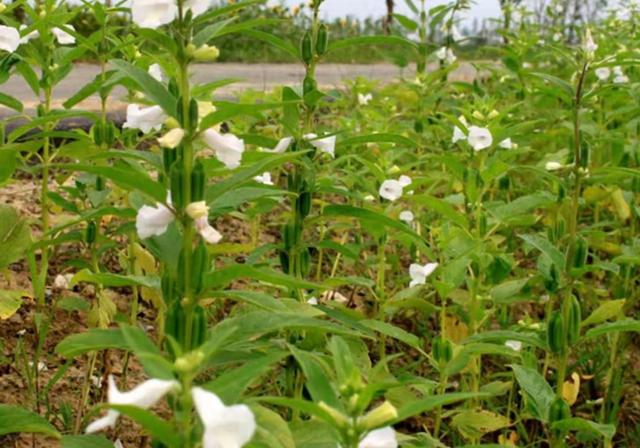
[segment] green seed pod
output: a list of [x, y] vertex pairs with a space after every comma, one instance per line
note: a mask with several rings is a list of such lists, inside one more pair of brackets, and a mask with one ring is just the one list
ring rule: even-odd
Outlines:
[[300, 260], [300, 269], [302, 276], [306, 277], [309, 274], [311, 266], [311, 260], [309, 251], [307, 248], [303, 248], [300, 252], [299, 254]]
[[297, 201], [296, 208], [301, 219], [305, 219], [310, 213], [312, 200], [312, 196], [310, 192], [303, 192], [298, 196]]
[[162, 153], [164, 170], [166, 175], [170, 177], [170, 172], [172, 166], [176, 160], [177, 152], [173, 149], [167, 148], [163, 148]]
[[580, 331], [582, 319], [582, 313], [580, 304], [576, 296], [572, 296], [570, 300], [567, 305], [569, 309], [567, 313], [568, 318], [567, 327], [567, 344], [570, 346], [575, 344], [578, 340], [580, 336]]
[[433, 357], [440, 367], [442, 367], [446, 364], [452, 359], [453, 353], [453, 347], [450, 341], [446, 339], [441, 336], [437, 336], [432, 343], [432, 353]]
[[547, 328], [547, 340], [550, 351], [555, 354], [560, 354], [565, 352], [565, 323], [561, 312], [557, 311], [552, 314], [549, 320]]
[[576, 268], [580, 268], [585, 265], [588, 253], [588, 243], [582, 238], [578, 238], [574, 244], [572, 265]]
[[[184, 250], [181, 250], [179, 256], [178, 260], [177, 273], [175, 285], [177, 293], [178, 293], [178, 297], [183, 297], [186, 291], [185, 278], [185, 255]], [[178, 299], [177, 302], [181, 302]]]
[[566, 190], [564, 186], [563, 185], [559, 185], [558, 188], [558, 195], [557, 199], [558, 203], [562, 202], [566, 196]]
[[105, 123], [104, 134], [104, 144], [110, 147], [111, 146], [113, 145], [116, 139], [116, 128], [114, 124], [110, 122], [106, 122], [108, 123]]
[[588, 168], [590, 163], [590, 147], [588, 143], [583, 143], [581, 147], [581, 151], [580, 166], [583, 168]]
[[295, 222], [290, 222], [285, 225], [283, 229], [283, 242], [285, 246], [285, 249], [289, 250], [295, 247], [299, 240], [299, 234], [300, 230], [298, 226], [297, 226]]
[[170, 176], [170, 188], [172, 203], [176, 210], [182, 211], [184, 209], [185, 203], [183, 183], [184, 175], [183, 171], [178, 160], [172, 166]]
[[307, 76], [304, 78], [303, 85], [303, 91], [304, 95], [306, 95], [315, 90], [316, 90], [317, 85], [316, 80], [311, 77]]
[[308, 67], [312, 63], [313, 59], [312, 37], [310, 32], [307, 31], [303, 37], [301, 43], [301, 54], [302, 60]]
[[95, 187], [96, 191], [104, 191], [105, 187], [105, 181], [103, 177], [101, 176], [97, 176], [95, 182]]
[[323, 23], [318, 30], [316, 46], [316, 54], [319, 56], [323, 56], [327, 52], [329, 39], [329, 35], [327, 26]]
[[554, 293], [558, 290], [560, 282], [559, 279], [560, 276], [557, 268], [555, 265], [551, 265], [548, 275], [544, 279], [544, 286], [547, 292]]
[[571, 411], [569, 406], [567, 402], [561, 397], [557, 397], [552, 403], [549, 409], [549, 422], [552, 423], [572, 417], [571, 416]]
[[85, 233], [85, 240], [87, 244], [91, 245], [96, 241], [97, 233], [97, 227], [96, 222], [92, 221], [88, 223]]
[[191, 99], [189, 106], [189, 119], [190, 129], [193, 130], [197, 129], [198, 125], [199, 116], [198, 113], [198, 104], [196, 100], [195, 99]]
[[421, 119], [416, 119], [414, 122], [414, 131], [419, 134], [423, 133], [424, 131], [424, 125]]
[[204, 200], [205, 184], [205, 176], [204, 167], [201, 161], [199, 160], [196, 162], [192, 172], [191, 179], [191, 197], [190, 202], [196, 202]]
[[176, 104], [176, 119], [179, 124], [180, 127], [185, 128], [185, 112], [189, 112], [184, 110], [182, 96], [180, 96], [177, 101]]
[[177, 300], [176, 287], [175, 283], [175, 279], [168, 274], [164, 273], [161, 279], [161, 288], [163, 299], [166, 304], [171, 304]]
[[177, 97], [180, 93], [180, 89], [177, 84], [177, 81], [173, 78], [172, 77], [169, 81], [168, 85], [168, 89], [171, 94], [175, 97]]
[[191, 291], [197, 295], [202, 291], [203, 279], [204, 273], [208, 271], [209, 259], [207, 248], [202, 239], [194, 251], [192, 258], [191, 271]]
[[197, 306], [194, 311], [194, 320], [193, 324], [192, 337], [190, 343], [190, 350], [193, 350], [201, 346], [204, 342], [206, 338], [207, 326], [205, 311], [202, 306]]
[[279, 251], [279, 256], [280, 262], [283, 272], [287, 273], [288, 274], [290, 273], [290, 269], [289, 256], [287, 252], [283, 250]]
[[93, 138], [94, 143], [98, 146], [102, 146], [102, 145], [104, 141], [104, 126], [102, 122], [98, 121], [93, 124], [93, 125], [90, 132]]

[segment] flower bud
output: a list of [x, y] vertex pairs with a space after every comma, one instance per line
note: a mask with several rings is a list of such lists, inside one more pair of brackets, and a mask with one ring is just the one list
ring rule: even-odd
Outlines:
[[208, 206], [207, 206], [205, 201], [200, 201], [191, 203], [186, 207], [186, 211], [189, 216], [190, 217], [195, 220], [204, 217], [208, 216], [209, 210]]
[[192, 52], [193, 57], [196, 61], [207, 62], [215, 61], [220, 55], [219, 49], [215, 46], [210, 46], [205, 44], [196, 49]]
[[160, 138], [158, 140], [159, 145], [164, 148], [174, 148], [179, 146], [185, 134], [184, 130], [180, 128], [174, 128]]
[[372, 430], [384, 426], [399, 416], [397, 410], [389, 401], [385, 401], [384, 403], [371, 411], [363, 417], [360, 418], [358, 424], [363, 430]]
[[350, 427], [350, 423], [348, 417], [338, 410], [335, 409], [325, 403], [325, 402], [321, 401], [318, 405], [321, 409], [329, 415], [334, 421], [336, 427], [340, 429], [344, 429]]
[[201, 350], [197, 350], [186, 354], [180, 357], [175, 361], [174, 365], [177, 371], [186, 373], [196, 371], [204, 359], [204, 354]]
[[179, 123], [175, 118], [171, 117], [168, 117], [164, 123], [164, 125], [169, 129], [173, 129], [180, 128], [180, 124]]

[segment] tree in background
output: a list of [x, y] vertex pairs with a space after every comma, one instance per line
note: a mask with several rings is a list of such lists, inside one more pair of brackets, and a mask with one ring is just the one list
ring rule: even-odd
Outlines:
[[394, 0], [386, 0], [387, 12], [387, 14], [383, 23], [385, 34], [390, 34], [391, 26], [393, 22], [394, 6]]

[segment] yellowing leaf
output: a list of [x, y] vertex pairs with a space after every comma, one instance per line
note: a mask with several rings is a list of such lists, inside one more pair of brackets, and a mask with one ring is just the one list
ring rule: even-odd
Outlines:
[[590, 186], [584, 189], [583, 196], [587, 203], [596, 203], [604, 200], [609, 197], [609, 191], [602, 187], [598, 186]]
[[157, 269], [156, 262], [153, 256], [139, 244], [136, 242], [133, 246], [133, 252], [135, 256], [137, 264], [141, 267], [146, 274], [153, 274], [157, 273]]
[[511, 446], [516, 447], [519, 439], [517, 434], [515, 431], [511, 431], [507, 437], [503, 434], [499, 435], [498, 440], [498, 441], [500, 445]]
[[477, 411], [473, 410], [466, 410], [457, 414], [452, 420], [452, 424], [466, 439], [478, 439], [488, 433], [510, 426], [511, 424], [510, 420], [506, 417], [484, 410]]
[[618, 188], [611, 195], [613, 207], [615, 212], [620, 220], [621, 221], [626, 222], [631, 216], [631, 210], [629, 205], [625, 199], [622, 190]]
[[446, 338], [455, 343], [458, 343], [467, 338], [468, 334], [468, 329], [466, 325], [459, 318], [455, 316], [450, 315], [445, 317], [445, 323], [444, 334]]
[[0, 319], [7, 319], [14, 315], [20, 307], [22, 303], [22, 297], [26, 294], [22, 291], [16, 291], [0, 290]]
[[577, 372], [573, 372], [569, 380], [564, 382], [562, 394], [565, 401], [571, 406], [576, 402], [578, 397], [581, 383], [580, 376]]
[[613, 318], [617, 316], [621, 313], [626, 301], [624, 298], [619, 300], [612, 300], [601, 303], [599, 307], [594, 310], [588, 318], [583, 321], [582, 325], [586, 326], [600, 323]]

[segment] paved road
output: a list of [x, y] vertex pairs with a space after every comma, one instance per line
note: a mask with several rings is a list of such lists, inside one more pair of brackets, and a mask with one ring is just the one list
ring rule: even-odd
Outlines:
[[[230, 78], [238, 79], [238, 82], [220, 89], [216, 93], [217, 99], [231, 99], [239, 91], [253, 89], [261, 91], [268, 90], [280, 85], [293, 85], [299, 83], [304, 75], [304, 71], [301, 66], [293, 64], [254, 64], [221, 63], [217, 64], [195, 64], [192, 69], [194, 82], [201, 83]], [[347, 80], [362, 76], [384, 82], [388, 82], [401, 76], [413, 77], [415, 70], [411, 68], [403, 71], [390, 64], [361, 65], [357, 64], [325, 64], [318, 67], [318, 81], [322, 87], [337, 87]], [[83, 86], [93, 80], [100, 70], [97, 66], [90, 64], [77, 64], [69, 76], [57, 86], [54, 92], [54, 105], [58, 106]], [[38, 100], [20, 77], [15, 76], [0, 87], [0, 91], [21, 99], [27, 109], [33, 109]], [[473, 80], [476, 70], [469, 64], [463, 64], [451, 77], [460, 80]], [[124, 104], [119, 102], [123, 95], [123, 89], [116, 89], [113, 93], [113, 100], [110, 107], [119, 110]], [[91, 97], [79, 105], [83, 108], [94, 110], [99, 108], [98, 97]]]

